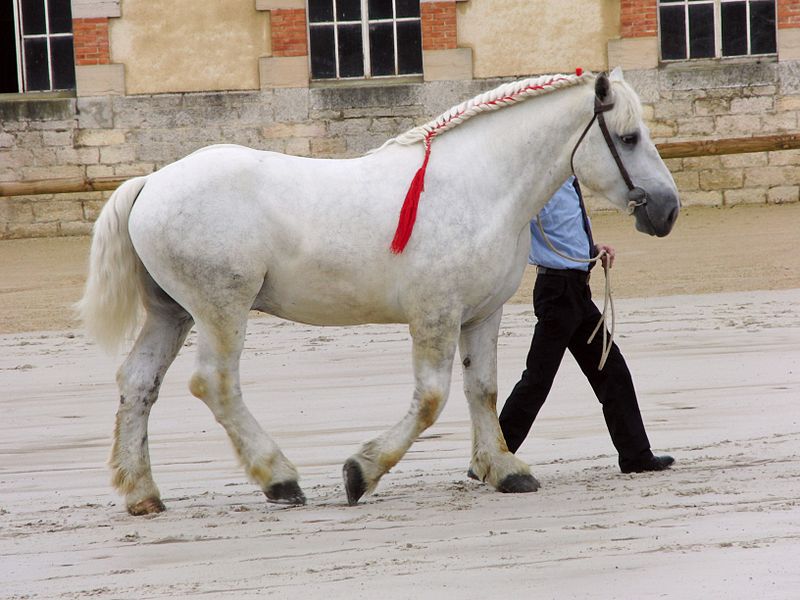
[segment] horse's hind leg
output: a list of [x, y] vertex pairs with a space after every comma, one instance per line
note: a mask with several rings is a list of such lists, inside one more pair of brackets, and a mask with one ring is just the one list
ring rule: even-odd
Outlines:
[[240, 388], [239, 363], [245, 336], [248, 307], [243, 307], [239, 316], [227, 306], [225, 313], [217, 312], [212, 318], [197, 318], [198, 350], [196, 369], [190, 381], [190, 391], [210, 408], [216, 419], [225, 429], [249, 478], [259, 485], [270, 501], [288, 504], [304, 504], [306, 499], [298, 484], [298, 474], [294, 466], [283, 454], [277, 445], [260, 426], [243, 402]]
[[463, 327], [459, 343], [462, 362], [465, 394], [467, 398], [472, 420], [472, 451], [471, 468], [478, 477], [502, 492], [532, 492], [538, 489], [539, 483], [531, 474], [528, 466], [508, 451], [499, 423], [496, 409], [497, 393], [497, 340], [502, 309], [478, 324]]
[[358, 452], [347, 460], [342, 470], [349, 504], [354, 506], [362, 496], [374, 490], [381, 476], [390, 470], [403, 456], [420, 434], [434, 423], [444, 406], [448, 396], [459, 323], [456, 318], [448, 319], [436, 314], [434, 319], [424, 324], [412, 324], [410, 328], [413, 341], [413, 358], [415, 386], [411, 407], [403, 419], [389, 430], [378, 437], [363, 444]]
[[148, 445], [147, 423], [151, 408], [157, 399], [163, 377], [181, 347], [193, 322], [188, 313], [164, 293], [146, 274], [143, 297], [147, 314], [144, 325], [130, 353], [118, 371], [117, 380], [120, 393], [120, 404], [117, 412], [113, 446], [109, 463], [112, 469], [112, 482], [116, 489], [124, 495], [128, 512], [134, 515], [155, 513], [165, 510], [158, 489], [152, 477]]

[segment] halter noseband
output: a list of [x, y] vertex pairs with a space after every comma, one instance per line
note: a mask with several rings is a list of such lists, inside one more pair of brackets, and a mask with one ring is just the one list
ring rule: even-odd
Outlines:
[[604, 113], [614, 108], [614, 102], [604, 103], [595, 95], [593, 117], [583, 131], [573, 149], [570, 160], [571, 169], [574, 176], [574, 156], [578, 148], [596, 119], [606, 143], [625, 183], [628, 188], [628, 203], [627, 208], [628, 214], [634, 214], [636, 207], [645, 206], [645, 215], [649, 222], [649, 214], [647, 214], [647, 194], [645, 190], [633, 184], [629, 174], [621, 159], [605, 122]]

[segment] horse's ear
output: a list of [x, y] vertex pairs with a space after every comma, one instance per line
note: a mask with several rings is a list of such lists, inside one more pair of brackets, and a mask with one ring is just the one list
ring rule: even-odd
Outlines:
[[597, 76], [595, 86], [595, 93], [597, 98], [602, 102], [606, 101], [610, 92], [610, 83], [608, 77], [605, 73], [602, 73]]

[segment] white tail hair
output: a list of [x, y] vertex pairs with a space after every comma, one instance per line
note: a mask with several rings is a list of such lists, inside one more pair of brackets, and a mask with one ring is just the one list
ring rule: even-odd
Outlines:
[[123, 340], [134, 332], [139, 322], [141, 310], [139, 276], [142, 266], [133, 246], [128, 229], [128, 219], [135, 200], [146, 182], [146, 177], [137, 177], [124, 182], [112, 195], [105, 205], [93, 227], [93, 237], [89, 260], [89, 272], [83, 297], [76, 305], [76, 310], [88, 333], [101, 347], [110, 352], [116, 351]]

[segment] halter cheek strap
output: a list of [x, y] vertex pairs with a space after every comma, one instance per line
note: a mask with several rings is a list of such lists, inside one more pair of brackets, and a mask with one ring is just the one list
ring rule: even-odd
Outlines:
[[629, 214], [633, 214], [637, 207], [644, 206], [647, 219], [649, 220], [649, 214], [647, 214], [647, 193], [641, 188], [634, 185], [626, 168], [623, 163], [608, 129], [603, 113], [607, 112], [614, 108], [614, 102], [604, 103], [596, 96], [594, 102], [594, 115], [583, 131], [572, 151], [570, 161], [571, 169], [574, 175], [574, 155], [591, 127], [596, 120], [614, 160], [628, 189], [628, 204], [627, 209]]

